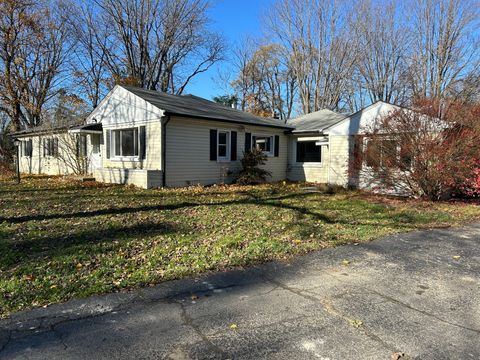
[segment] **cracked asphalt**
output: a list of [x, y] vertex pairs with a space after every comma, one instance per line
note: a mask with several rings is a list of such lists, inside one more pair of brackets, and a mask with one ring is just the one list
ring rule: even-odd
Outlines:
[[480, 359], [480, 223], [461, 228], [441, 229], [389, 236], [366, 244], [344, 246], [317, 252], [285, 262], [275, 262], [247, 269], [211, 274], [195, 278], [164, 283], [155, 287], [70, 301], [66, 303], [14, 314], [11, 318], [0, 322], [0, 359], [293, 359], [390, 359], [394, 353], [405, 354], [399, 359]]

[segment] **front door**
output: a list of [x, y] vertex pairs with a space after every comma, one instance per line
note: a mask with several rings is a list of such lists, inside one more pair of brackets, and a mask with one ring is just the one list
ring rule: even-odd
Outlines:
[[100, 147], [101, 139], [101, 135], [99, 134], [91, 134], [90, 137], [91, 144], [92, 148], [90, 157], [89, 166], [90, 173], [93, 174], [95, 169], [98, 169], [102, 167], [101, 154]]

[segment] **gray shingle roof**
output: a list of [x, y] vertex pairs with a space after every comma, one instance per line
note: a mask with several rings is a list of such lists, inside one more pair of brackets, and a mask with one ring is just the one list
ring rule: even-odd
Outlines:
[[295, 133], [302, 132], [319, 132], [328, 128], [340, 122], [346, 118], [346, 116], [332, 111], [327, 109], [323, 109], [318, 111], [307, 114], [288, 121], [286, 125], [293, 126], [295, 129], [291, 132]]
[[130, 86], [122, 86], [122, 87], [162, 110], [168, 115], [175, 115], [186, 116], [196, 118], [217, 120], [238, 123], [273, 127], [289, 129], [291, 128], [282, 121], [277, 119], [263, 118], [249, 113], [234, 109], [196, 96], [190, 95], [173, 95], [151, 90], [146, 90], [141, 88]]

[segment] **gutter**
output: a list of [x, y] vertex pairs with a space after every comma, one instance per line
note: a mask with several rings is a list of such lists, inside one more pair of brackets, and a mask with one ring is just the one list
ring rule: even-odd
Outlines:
[[171, 120], [171, 116], [167, 115], [165, 121], [161, 120], [162, 142], [161, 150], [162, 154], [162, 182], [162, 186], [166, 188], [166, 126], [169, 122]]

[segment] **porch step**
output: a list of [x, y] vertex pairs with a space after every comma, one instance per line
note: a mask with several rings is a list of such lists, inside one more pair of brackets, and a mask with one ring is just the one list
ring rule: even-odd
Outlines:
[[95, 181], [95, 178], [93, 177], [81, 177], [80, 180], [84, 182], [90, 182]]

